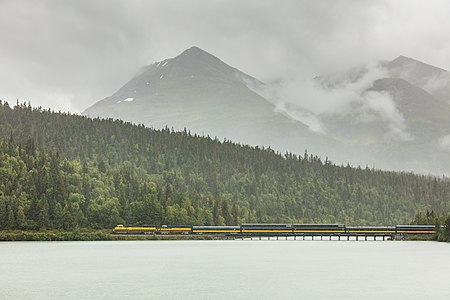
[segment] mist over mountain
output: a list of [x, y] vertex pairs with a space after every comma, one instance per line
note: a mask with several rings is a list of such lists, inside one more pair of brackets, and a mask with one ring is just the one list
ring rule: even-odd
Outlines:
[[380, 63], [386, 68], [387, 68], [391, 77], [404, 79], [412, 84], [425, 90], [435, 97], [435, 98], [444, 102], [450, 103], [450, 73], [446, 70], [433, 66], [424, 63], [408, 57], [400, 56], [399, 57], [390, 62]]
[[176, 57], [149, 65], [115, 93], [85, 110], [83, 114], [94, 117], [118, 118], [156, 128], [168, 127], [201, 135], [205, 135], [247, 144], [265, 146], [283, 152], [288, 151], [302, 155], [306, 148], [311, 153], [330, 158], [335, 162], [394, 170], [413, 171], [421, 173], [450, 174], [450, 163], [448, 159], [450, 146], [450, 77], [448, 71], [402, 56], [390, 61], [375, 62], [337, 74], [325, 74], [308, 81], [278, 82], [274, 85], [268, 85], [228, 65], [216, 57], [197, 47], [191, 47]]
[[158, 62], [144, 68], [142, 72], [127, 83], [114, 94], [98, 102], [82, 113], [92, 117], [111, 117], [144, 124], [156, 128], [170, 127], [180, 131], [186, 129], [192, 133], [224, 139], [251, 145], [268, 147], [283, 152], [287, 151], [303, 154], [306, 148], [309, 152], [326, 157], [330, 146], [335, 150], [332, 157], [336, 162], [347, 162], [348, 149], [342, 144], [332, 138], [314, 133], [307, 125], [292, 118], [256, 92], [264, 84], [256, 79], [226, 64], [216, 57], [195, 46], [186, 50], [176, 57]]
[[321, 83], [320, 87], [331, 94], [349, 90], [355, 94], [349, 96], [346, 100], [346, 109], [317, 114], [322, 126], [329, 135], [345, 143], [365, 145], [371, 153], [371, 157], [383, 168], [439, 174], [443, 173], [448, 174], [450, 169], [448, 162], [449, 155], [447, 142], [450, 132], [450, 106], [447, 100], [449, 94], [445, 91], [450, 89], [449, 73], [445, 70], [406, 57], [401, 56], [391, 61], [354, 69], [337, 77], [322, 77], [318, 79]]

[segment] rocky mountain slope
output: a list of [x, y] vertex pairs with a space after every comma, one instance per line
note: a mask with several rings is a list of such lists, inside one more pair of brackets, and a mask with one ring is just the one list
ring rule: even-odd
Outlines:
[[282, 152], [289, 151], [303, 154], [306, 148], [309, 152], [326, 157], [330, 147], [336, 149], [330, 156], [337, 162], [346, 162], [347, 149], [340, 143], [331, 138], [314, 134], [305, 124], [291, 119], [284, 114], [277, 112], [274, 105], [255, 92], [254, 88], [264, 84], [254, 78], [226, 64], [216, 57], [196, 47], [192, 47], [174, 58], [155, 63], [146, 67], [144, 71], [131, 80], [111, 96], [99, 101], [82, 113], [92, 117], [111, 117], [144, 124], [156, 128], [168, 127], [177, 130], [187, 129], [192, 133], [254, 145], [269, 147]]
[[427, 91], [437, 99], [450, 104], [450, 73], [446, 70], [433, 66], [424, 63], [408, 57], [400, 56], [399, 57], [389, 62], [381, 63], [389, 71], [389, 75], [394, 78], [400, 78], [405, 80], [416, 86], [421, 88]]

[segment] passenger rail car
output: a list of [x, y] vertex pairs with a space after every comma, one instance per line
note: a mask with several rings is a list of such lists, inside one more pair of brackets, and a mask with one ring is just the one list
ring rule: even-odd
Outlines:
[[394, 226], [346, 226], [346, 233], [357, 234], [373, 235], [380, 234], [395, 234], [396, 232], [396, 227]]
[[436, 230], [435, 225], [396, 225], [396, 233], [401, 234], [435, 234]]
[[193, 226], [192, 229], [192, 233], [201, 235], [205, 234], [224, 235], [235, 235], [240, 234], [241, 230], [241, 226]]
[[295, 233], [310, 234], [336, 234], [345, 233], [345, 225], [341, 224], [296, 224], [292, 225], [294, 234]]
[[241, 226], [241, 233], [245, 235], [290, 235], [294, 232], [291, 226], [286, 224], [244, 224], [242, 225]]

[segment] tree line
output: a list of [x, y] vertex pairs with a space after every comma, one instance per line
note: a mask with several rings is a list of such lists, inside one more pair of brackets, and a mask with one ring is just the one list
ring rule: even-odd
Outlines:
[[450, 214], [442, 213], [437, 213], [432, 210], [428, 210], [424, 213], [420, 212], [414, 216], [414, 220], [413, 218], [412, 224], [421, 225], [436, 225], [436, 234], [435, 238], [440, 241], [446, 241], [450, 242]]
[[448, 179], [402, 172], [389, 172], [374, 169], [339, 165], [306, 152], [302, 155], [287, 153], [282, 154], [267, 148], [237, 144], [227, 140], [199, 136], [188, 131], [176, 132], [166, 127], [158, 130], [118, 120], [92, 118], [33, 107], [29, 104], [17, 104], [12, 108], [5, 102], [0, 102], [0, 229], [48, 229], [109, 228], [119, 223], [140, 224], [189, 224], [208, 225], [239, 224], [248, 222], [279, 223], [335, 223], [376, 225], [406, 223], [413, 219], [416, 212], [429, 210], [442, 214], [450, 210], [450, 183]]

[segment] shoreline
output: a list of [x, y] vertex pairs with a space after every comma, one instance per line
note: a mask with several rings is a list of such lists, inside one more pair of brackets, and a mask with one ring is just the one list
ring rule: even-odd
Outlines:
[[151, 241], [166, 240], [232, 240], [231, 237], [222, 236], [200, 235], [128, 235], [114, 234], [109, 230], [76, 231], [56, 231], [54, 230], [44, 231], [11, 230], [12, 231], [0, 231], [0, 242], [17, 241], [116, 241], [139, 240], [147, 240]]
[[[150, 241], [179, 240], [229, 240], [242, 239], [237, 237], [218, 235], [157, 235], [153, 234], [149, 235], [132, 235], [114, 234], [109, 230], [95, 230], [89, 231], [85, 230], [75, 231], [55, 231], [57, 230], [39, 231], [11, 230], [9, 231], [0, 231], [0, 242], [17, 241], [135, 241], [146, 240]], [[409, 236], [404, 236], [397, 241], [436, 241], [438, 240], [434, 237], [419, 235], [413, 235]], [[253, 237], [253, 240], [258, 240], [258, 237]], [[279, 239], [284, 241], [284, 237]], [[262, 239], [266, 240], [267, 236]]]

